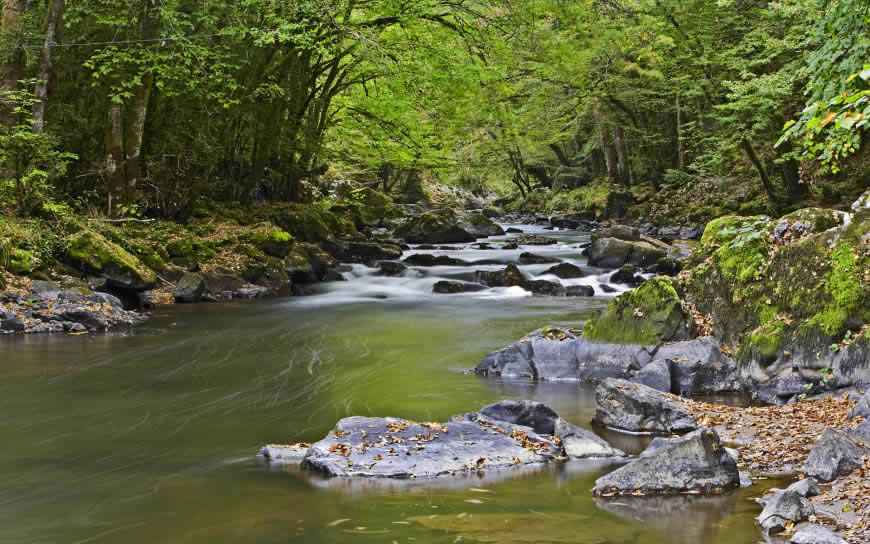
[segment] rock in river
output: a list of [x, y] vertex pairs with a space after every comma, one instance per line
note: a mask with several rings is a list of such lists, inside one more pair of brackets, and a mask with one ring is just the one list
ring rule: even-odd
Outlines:
[[449, 209], [426, 212], [411, 219], [399, 227], [395, 232], [397, 236], [411, 243], [422, 243], [437, 244], [471, 242], [478, 238], [504, 234], [503, 230], [490, 219], [480, 214], [471, 214], [459, 212]]
[[838, 536], [831, 530], [818, 525], [808, 525], [796, 531], [790, 540], [790, 544], [847, 544], [847, 542]]
[[594, 422], [612, 428], [625, 431], [658, 434], [671, 434], [689, 431], [697, 428], [697, 422], [681, 402], [672, 398], [661, 392], [646, 386], [620, 379], [608, 379], [597, 386], [595, 396], [595, 409]]
[[802, 521], [814, 514], [814, 508], [811, 502], [806, 498], [795, 491], [787, 489], [776, 493], [766, 504], [757, 519], [759, 525], [765, 530], [772, 533], [784, 531], [788, 524]]
[[[613, 448], [597, 437], [584, 435], [584, 431], [564, 422], [552, 409], [540, 403], [529, 401], [506, 401], [485, 407], [480, 411], [457, 416], [444, 423], [420, 423], [398, 418], [351, 417], [340, 420], [333, 431], [308, 449], [302, 461], [304, 467], [332, 476], [357, 477], [423, 478], [526, 464], [538, 464], [567, 458], [562, 442], [567, 440], [572, 451], [587, 457], [622, 457], [622, 452]], [[300, 454], [298, 447], [267, 446], [260, 450], [260, 456], [272, 462], [298, 462]]]
[[690, 492], [716, 493], [739, 486], [739, 475], [736, 463], [721, 444], [718, 434], [711, 428], [702, 428], [687, 435], [646, 451], [636, 460], [598, 479], [593, 490], [594, 495], [604, 496], [641, 493], [646, 494], [670, 494]]

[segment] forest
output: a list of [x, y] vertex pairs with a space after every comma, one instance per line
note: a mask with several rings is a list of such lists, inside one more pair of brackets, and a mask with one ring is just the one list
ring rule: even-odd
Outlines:
[[[759, 191], [759, 204], [780, 210], [821, 192], [829, 202], [853, 195], [868, 183], [862, 147], [870, 124], [870, 7], [863, 0], [719, 0], [714, 2], [673, 0], [521, 0], [491, 1], [375, 0], [295, 1], [249, 0], [244, 2], [4, 0], [0, 41], [0, 187], [5, 215], [50, 215], [62, 212], [109, 217], [162, 217], [184, 220], [198, 197], [247, 203], [267, 201], [313, 202], [328, 195], [330, 182], [346, 178], [401, 196], [402, 185], [425, 180], [517, 200], [537, 196], [539, 208], [553, 194], [594, 181], [639, 189], [645, 198], [663, 189], [686, 187], [712, 179], [744, 179]], [[572, 198], [595, 200], [594, 192]]]

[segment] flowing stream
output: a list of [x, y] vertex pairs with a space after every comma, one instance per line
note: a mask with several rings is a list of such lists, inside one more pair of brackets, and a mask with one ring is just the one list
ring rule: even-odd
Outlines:
[[[395, 416], [436, 422], [505, 398], [545, 401], [571, 422], [588, 427], [594, 407], [591, 386], [488, 379], [462, 374], [490, 352], [545, 324], [578, 326], [608, 298], [533, 297], [517, 286], [456, 295], [433, 295], [431, 286], [440, 279], [467, 279], [471, 270], [500, 270], [504, 264], [478, 264], [470, 266], [412, 268], [399, 277], [384, 277], [361, 265], [344, 273], [348, 281], [318, 285], [308, 297], [159, 308], [145, 325], [128, 335], [0, 337], [0, 542], [126, 543], [177, 542], [453, 543], [458, 542], [632, 544], [756, 543], [761, 537], [752, 520], [760, 508], [749, 500], [759, 489], [740, 490], [721, 497], [625, 498], [596, 501], [590, 494], [595, 479], [608, 469], [597, 464], [576, 462], [534, 470], [526, 469], [423, 482], [327, 480], [294, 470], [269, 467], [254, 457], [262, 443], [314, 441], [324, 436], [339, 418], [351, 415]], [[466, 244], [427, 253], [451, 255], [468, 261], [512, 262], [525, 250], [585, 266], [578, 245], [589, 238], [582, 232], [547, 232], [525, 225], [525, 230], [559, 239], [557, 246], [480, 250]], [[633, 454], [645, 447], [646, 439], [609, 433], [602, 436]], [[600, 295], [606, 271], [590, 269], [590, 276], [563, 283], [592, 285]], [[528, 276], [539, 276], [552, 264], [520, 266]], [[496, 248], [512, 235], [487, 240]]]

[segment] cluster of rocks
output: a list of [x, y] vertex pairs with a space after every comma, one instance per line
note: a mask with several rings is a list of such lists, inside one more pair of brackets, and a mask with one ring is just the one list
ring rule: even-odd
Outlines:
[[45, 281], [34, 281], [30, 294], [3, 293], [0, 297], [0, 334], [23, 333], [75, 333], [98, 332], [128, 328], [144, 321], [145, 316], [139, 312], [125, 310], [120, 300], [111, 294], [91, 291], [82, 286], [63, 288], [54, 283]]
[[484, 407], [479, 411], [455, 416], [443, 423], [422, 423], [396, 418], [352, 417], [342, 419], [324, 439], [308, 447], [267, 445], [258, 454], [269, 462], [301, 462], [303, 467], [331, 476], [353, 477], [427, 478], [477, 471], [576, 459], [600, 459], [625, 460], [625, 454], [591, 432], [568, 423], [549, 407], [534, 401], [505, 401]]

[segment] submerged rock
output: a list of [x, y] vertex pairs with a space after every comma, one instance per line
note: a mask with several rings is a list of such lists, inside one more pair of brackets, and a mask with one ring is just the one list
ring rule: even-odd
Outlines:
[[850, 473], [857, 468], [863, 465], [863, 456], [870, 452], [859, 446], [849, 437], [830, 428], [826, 428], [819, 440], [810, 452], [806, 461], [800, 470], [805, 474], [826, 482], [831, 481], [839, 477]]
[[550, 245], [554, 245], [558, 243], [558, 240], [542, 236], [529, 234], [525, 234], [517, 237], [516, 240], [520, 245], [543, 246]]
[[658, 434], [671, 434], [689, 431], [697, 429], [697, 423], [694, 417], [682, 403], [651, 387], [621, 379], [607, 379], [597, 386], [595, 394], [595, 413], [593, 422], [615, 429], [631, 432]]
[[672, 494], [689, 492], [716, 493], [740, 486], [740, 480], [736, 462], [723, 448], [718, 435], [712, 428], [702, 428], [687, 435], [656, 447], [649, 452], [645, 452], [636, 460], [598, 479], [593, 490], [594, 495], [605, 496], [624, 494]]
[[[529, 401], [504, 401], [464, 415], [455, 416], [445, 423], [420, 423], [397, 418], [353, 417], [342, 419], [326, 438], [310, 446], [302, 459], [303, 466], [331, 476], [358, 477], [423, 478], [529, 464], [537, 464], [566, 459], [563, 441], [569, 441], [572, 451], [585, 457], [622, 457], [621, 452], [565, 422], [550, 408], [540, 403]], [[261, 449], [259, 456], [271, 462], [298, 462], [304, 445], [288, 446], [269, 445]]]
[[829, 529], [818, 525], [811, 524], [801, 528], [795, 532], [789, 541], [790, 544], [847, 544], [847, 542]]
[[573, 297], [590, 297], [595, 295], [594, 287], [586, 285], [574, 285], [566, 287], [566, 296]]

